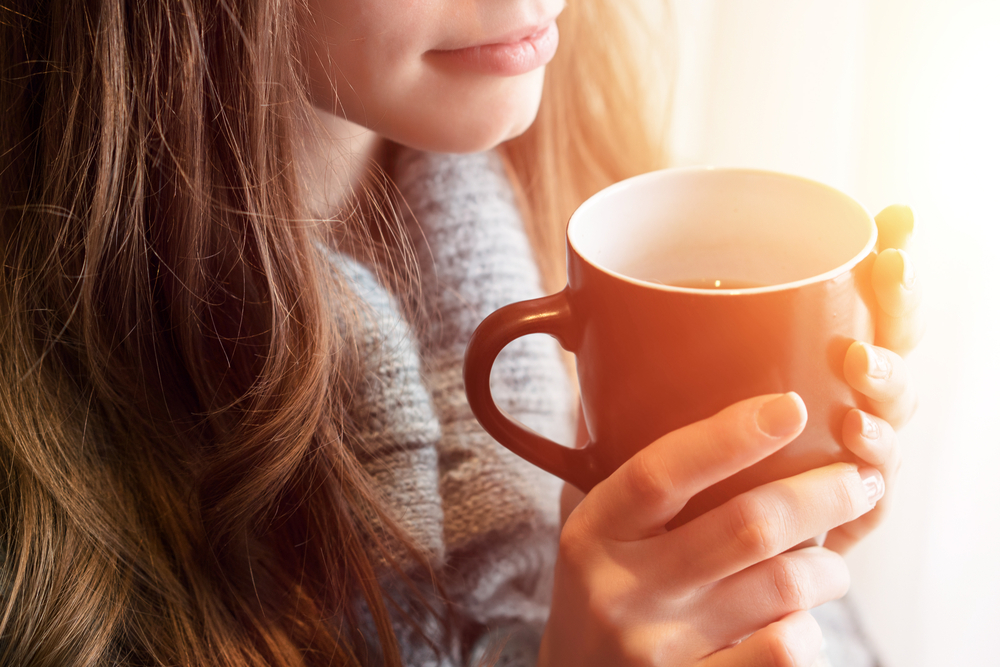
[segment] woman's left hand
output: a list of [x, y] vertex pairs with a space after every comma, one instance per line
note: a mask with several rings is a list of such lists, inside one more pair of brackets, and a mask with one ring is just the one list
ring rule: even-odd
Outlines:
[[923, 323], [920, 317], [919, 306], [921, 291], [910, 256], [904, 251], [913, 229], [913, 215], [909, 207], [896, 205], [887, 208], [874, 217], [878, 226], [879, 250], [872, 272], [872, 283], [877, 302], [875, 345], [856, 341], [848, 350], [844, 364], [845, 378], [850, 385], [868, 398], [870, 413], [855, 409], [848, 412], [843, 424], [843, 440], [846, 447], [856, 456], [879, 470], [884, 478], [886, 492], [874, 510], [829, 532], [823, 546], [843, 554], [879, 524], [889, 509], [893, 488], [901, 463], [896, 431], [910, 419], [917, 407], [917, 395], [903, 356], [915, 347], [923, 334]]

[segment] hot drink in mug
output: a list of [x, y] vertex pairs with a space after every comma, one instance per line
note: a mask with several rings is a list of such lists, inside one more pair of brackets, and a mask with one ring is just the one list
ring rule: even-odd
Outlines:
[[[839, 442], [843, 416], [864, 399], [846, 384], [841, 371], [846, 350], [855, 339], [872, 343], [874, 302], [869, 280], [877, 233], [873, 217], [860, 204], [833, 188], [799, 177], [756, 170], [693, 168], [664, 170], [632, 178], [605, 189], [584, 203], [572, 216], [567, 229], [568, 285], [558, 294], [503, 307], [484, 320], [470, 342], [465, 365], [466, 389], [473, 412], [492, 436], [515, 453], [586, 492], [639, 450], [668, 432], [711, 415], [737, 401], [757, 395], [796, 391], [810, 412], [807, 427], [795, 441], [764, 460], [695, 496], [671, 523], [680, 524], [750, 488], [839, 460], [854, 460]], [[576, 357], [583, 413], [591, 442], [581, 449], [561, 447], [511, 420], [495, 406], [489, 388], [489, 374], [497, 353], [516, 337], [538, 332], [551, 334]]]

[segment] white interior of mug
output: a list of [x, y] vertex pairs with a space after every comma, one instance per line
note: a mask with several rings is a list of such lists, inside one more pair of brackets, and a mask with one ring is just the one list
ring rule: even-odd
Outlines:
[[873, 249], [877, 234], [873, 218], [861, 204], [834, 188], [804, 178], [759, 170], [702, 167], [660, 170], [622, 181], [592, 196], [570, 217], [568, 241], [585, 260], [622, 278], [674, 290], [722, 293], [731, 291], [752, 292], [791, 288], [809, 282], [821, 281], [850, 269]]

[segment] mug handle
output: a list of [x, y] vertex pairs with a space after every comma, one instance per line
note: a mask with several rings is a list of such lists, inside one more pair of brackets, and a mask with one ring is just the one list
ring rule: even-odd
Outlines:
[[504, 347], [517, 338], [534, 333], [544, 333], [553, 336], [565, 350], [573, 351], [576, 328], [570, 306], [567, 287], [557, 294], [507, 305], [490, 314], [477, 328], [471, 338], [465, 354], [463, 377], [468, 401], [473, 413], [485, 430], [498, 442], [529, 462], [586, 492], [605, 477], [599, 470], [590, 445], [580, 449], [574, 449], [557, 444], [512, 419], [496, 405], [490, 390], [490, 374], [497, 356]]

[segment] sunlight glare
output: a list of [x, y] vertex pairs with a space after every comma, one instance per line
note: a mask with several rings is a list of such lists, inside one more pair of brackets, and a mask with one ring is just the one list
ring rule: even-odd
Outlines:
[[1000, 240], [1000, 214], [996, 194], [1000, 189], [1000, 38], [1000, 7], [995, 3], [981, 3], [958, 15], [933, 53], [922, 101], [928, 108], [914, 111], [924, 117], [922, 137], [926, 151], [917, 167], [935, 207], [944, 219], [958, 223], [974, 235]]

